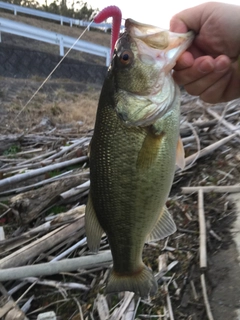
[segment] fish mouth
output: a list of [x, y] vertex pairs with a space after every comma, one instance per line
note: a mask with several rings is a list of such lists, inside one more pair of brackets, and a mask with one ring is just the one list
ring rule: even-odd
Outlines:
[[153, 64], [157, 62], [161, 62], [161, 66], [166, 68], [165, 72], [169, 72], [174, 66], [178, 58], [190, 45], [193, 40], [194, 36], [194, 32], [190, 31], [186, 33], [175, 33], [168, 30], [164, 29], [154, 26], [146, 24], [140, 23], [132, 19], [126, 19], [125, 24], [125, 30], [135, 42], [137, 46], [138, 50], [138, 55], [141, 60], [145, 63]]

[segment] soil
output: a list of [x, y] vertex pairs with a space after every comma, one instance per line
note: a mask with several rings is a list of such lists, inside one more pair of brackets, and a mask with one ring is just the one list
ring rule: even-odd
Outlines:
[[[71, 122], [82, 123], [82, 130], [91, 130], [94, 125], [97, 103], [101, 88], [101, 83], [87, 83], [83, 81], [74, 81], [70, 79], [51, 79], [43, 87], [40, 92], [26, 108], [22, 108], [42, 82], [42, 78], [25, 79], [21, 78], [1, 77], [0, 100], [1, 104], [0, 111], [1, 121], [0, 134], [7, 134], [25, 131], [41, 122], [44, 117], [48, 117], [52, 123], [65, 124]], [[211, 227], [223, 240], [219, 242], [213, 238], [208, 238], [208, 265], [207, 278], [210, 301], [215, 320], [237, 320], [235, 309], [240, 308], [240, 270], [237, 251], [231, 235], [231, 227], [235, 217], [235, 213], [223, 217], [223, 208], [227, 199], [219, 200], [221, 196], [209, 195], [205, 199], [207, 220], [211, 222]], [[203, 304], [193, 300], [189, 282], [191, 278], [196, 283], [198, 293], [201, 292], [199, 281], [198, 255], [194, 252], [195, 256], [190, 269], [186, 270], [185, 274], [187, 281], [185, 285], [186, 289], [180, 299], [173, 298], [173, 306], [176, 311], [175, 319], [207, 320], [205, 309]], [[205, 159], [198, 162], [186, 176], [181, 177], [181, 183], [173, 187], [171, 197], [179, 193], [180, 187], [188, 185], [199, 185], [203, 174], [213, 174], [215, 180], [222, 178], [212, 168], [228, 172], [228, 165], [222, 164], [224, 157], [221, 152], [217, 151]], [[196, 220], [186, 225], [179, 219], [179, 212], [183, 213], [188, 207], [190, 213], [196, 211], [196, 197], [194, 196], [180, 204], [174, 204], [173, 211], [179, 227], [190, 229], [197, 224]], [[239, 161], [236, 165], [232, 184], [239, 181], [240, 177]], [[238, 144], [230, 145], [232, 151], [239, 152]], [[229, 207], [229, 211], [234, 212], [233, 207]], [[186, 279], [182, 278], [183, 284]], [[20, 111], [20, 115], [16, 118]]]
[[240, 309], [240, 268], [238, 258], [239, 252], [237, 252], [235, 244], [231, 244], [226, 250], [221, 250], [215, 255], [210, 258], [210, 267], [209, 276], [214, 286], [214, 288], [211, 297], [211, 305], [215, 319], [223, 320], [228, 319], [239, 320], [236, 313], [237, 309]]

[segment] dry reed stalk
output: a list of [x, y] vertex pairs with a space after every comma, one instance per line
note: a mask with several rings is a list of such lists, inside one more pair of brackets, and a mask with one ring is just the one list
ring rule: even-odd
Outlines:
[[16, 251], [11, 254], [0, 260], [0, 269], [4, 269], [24, 265], [31, 259], [46, 251], [50, 248], [54, 247], [56, 244], [60, 243], [65, 239], [69, 238], [71, 234], [76, 233], [80, 229], [84, 227], [84, 215], [79, 217], [79, 219], [72, 223], [66, 226], [62, 226], [44, 236]]
[[205, 306], [208, 319], [209, 320], [214, 320], [211, 310], [210, 305], [208, 299], [207, 291], [206, 286], [205, 277], [204, 273], [202, 274], [201, 275], [201, 282], [202, 290], [204, 301]]
[[198, 159], [209, 154], [214, 151], [218, 148], [230, 141], [235, 137], [236, 137], [236, 133], [233, 134], [222, 139], [214, 143], [203, 149], [199, 152], [195, 153], [190, 156], [186, 158], [185, 159], [185, 164], [188, 165], [193, 162], [193, 161]]
[[35, 265], [27, 266], [27, 265], [19, 267], [11, 268], [0, 270], [0, 281], [14, 280], [29, 277], [46, 276], [60, 273], [65, 272], [75, 271], [79, 269], [89, 269], [94, 268], [98, 266], [104, 266], [112, 264], [112, 256], [110, 250], [93, 255], [76, 258], [62, 260], [51, 263], [44, 263]]
[[237, 127], [233, 125], [213, 110], [211, 108], [207, 108], [206, 111], [215, 118], [219, 121], [228, 129], [233, 132], [237, 135], [240, 136], [240, 131]]
[[65, 168], [65, 167], [81, 163], [88, 160], [88, 156], [81, 156], [83, 157], [76, 158], [71, 160], [58, 163], [51, 165], [38, 169], [33, 170], [30, 172], [15, 175], [15, 176], [7, 178], [0, 180], [0, 190], [2, 190], [5, 188], [20, 182], [27, 180], [54, 170]]
[[34, 189], [17, 195], [10, 199], [10, 206], [14, 213], [22, 224], [28, 223], [39, 216], [44, 209], [55, 202], [60, 199], [60, 194], [80, 184], [85, 180], [82, 175], [74, 175], [76, 176], [65, 177], [65, 179], [61, 179], [51, 183], [38, 189]]
[[200, 245], [200, 268], [204, 270], [207, 268], [207, 257], [206, 238], [206, 226], [204, 208], [204, 200], [203, 193], [202, 189], [199, 189], [198, 194], [198, 207], [199, 225]]
[[184, 193], [184, 194], [197, 192], [201, 189], [204, 192], [208, 192], [225, 193], [236, 193], [240, 192], [240, 185], [235, 185], [233, 186], [206, 186], [200, 187], [202, 186], [184, 187], [182, 189], [182, 193]]

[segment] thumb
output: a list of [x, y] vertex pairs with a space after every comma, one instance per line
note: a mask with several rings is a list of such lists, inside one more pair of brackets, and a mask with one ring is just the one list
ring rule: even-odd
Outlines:
[[178, 33], [184, 33], [188, 31], [187, 25], [177, 16], [179, 15], [175, 15], [175, 17], [174, 15], [170, 21], [170, 31]]

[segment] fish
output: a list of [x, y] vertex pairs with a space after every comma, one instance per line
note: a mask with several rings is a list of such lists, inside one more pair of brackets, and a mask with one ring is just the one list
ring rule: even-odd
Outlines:
[[107, 280], [106, 293], [130, 291], [142, 297], [146, 297], [156, 293], [158, 286], [152, 271], [143, 263], [142, 254], [145, 243], [160, 240], [176, 232], [176, 226], [165, 204], [169, 195], [174, 176], [176, 163], [179, 167], [184, 167], [184, 149], [179, 137], [180, 115], [180, 91], [172, 76], [172, 70], [178, 58], [190, 45], [194, 36], [191, 31], [184, 34], [175, 33], [150, 25], [140, 23], [131, 19], [126, 19], [124, 31], [116, 42], [111, 63], [104, 81], [99, 100], [93, 136], [90, 145], [90, 187], [85, 216], [85, 224], [88, 247], [93, 252], [98, 252], [102, 235], [106, 233], [113, 258], [113, 267]]

